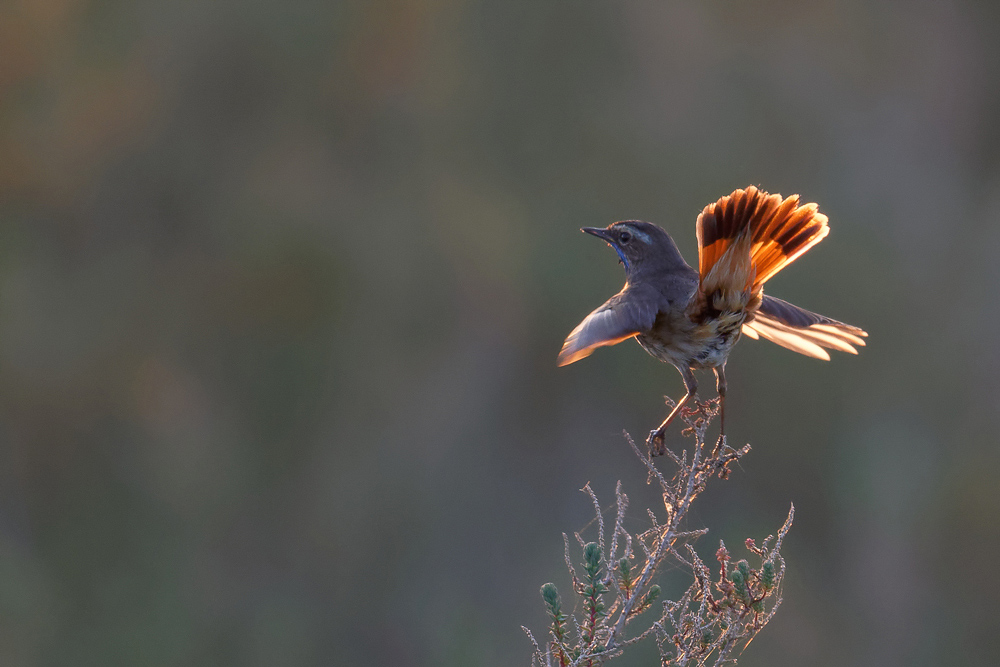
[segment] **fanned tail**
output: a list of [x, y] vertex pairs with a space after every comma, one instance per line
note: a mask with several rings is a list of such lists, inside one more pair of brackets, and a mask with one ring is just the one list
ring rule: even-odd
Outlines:
[[699, 249], [699, 271], [703, 293], [709, 294], [719, 288], [758, 293], [766, 281], [826, 236], [829, 232], [827, 216], [819, 213], [814, 202], [800, 206], [798, 194], [782, 200], [781, 195], [771, 195], [752, 186], [744, 190], [738, 190], [706, 207], [699, 216], [697, 226]]
[[738, 190], [706, 207], [698, 217], [696, 228], [699, 248], [699, 292], [688, 312], [697, 322], [717, 318], [723, 313], [731, 313], [733, 317], [724, 318], [727, 326], [742, 325], [760, 307], [763, 283], [825, 237], [828, 232], [827, 217], [818, 213], [816, 204], [798, 205], [799, 199], [797, 195], [782, 200], [781, 195], [771, 195], [752, 186], [744, 190]]

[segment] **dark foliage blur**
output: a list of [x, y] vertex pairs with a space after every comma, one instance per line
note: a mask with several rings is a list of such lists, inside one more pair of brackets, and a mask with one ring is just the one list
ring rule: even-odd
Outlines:
[[[869, 330], [869, 348], [823, 364], [764, 342], [742, 341], [729, 362], [729, 433], [755, 447], [731, 482], [706, 494], [689, 527], [711, 527], [700, 549], [774, 530], [794, 501], [797, 521], [786, 543], [785, 606], [740, 660], [743, 665], [984, 665], [1000, 663], [1000, 465], [998, 392], [1000, 304], [1000, 6], [992, 0], [903, 0], [556, 2], [11, 0], [0, 7], [0, 659], [3, 665], [526, 665], [531, 650], [518, 625], [545, 626], [539, 585], [563, 575], [561, 531], [592, 531], [586, 481], [605, 499], [622, 478], [638, 525], [655, 497], [619, 432], [624, 428], [641, 437], [666, 414], [660, 396], [682, 391], [678, 375], [628, 342], [561, 370], [553, 362], [565, 334], [623, 282], [614, 252], [576, 230], [633, 217], [661, 223], [695, 262], [694, 218], [707, 202], [748, 184], [818, 202], [831, 221], [831, 236], [768, 285], [770, 293]], [[648, 665], [651, 648], [620, 662]]]

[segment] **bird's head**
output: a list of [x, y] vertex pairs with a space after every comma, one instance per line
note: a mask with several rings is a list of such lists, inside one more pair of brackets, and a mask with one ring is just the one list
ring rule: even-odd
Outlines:
[[646, 269], [667, 269], [686, 265], [671, 237], [660, 227], [648, 222], [631, 220], [616, 222], [605, 228], [582, 228], [581, 231], [598, 237], [604, 240], [618, 253], [627, 275]]

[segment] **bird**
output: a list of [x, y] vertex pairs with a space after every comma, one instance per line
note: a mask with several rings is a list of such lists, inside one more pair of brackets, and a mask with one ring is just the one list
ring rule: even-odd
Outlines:
[[586, 317], [566, 338], [556, 362], [562, 367], [591, 355], [597, 347], [614, 345], [632, 337], [652, 356], [677, 368], [687, 392], [658, 427], [650, 432], [647, 442], [652, 455], [665, 453], [664, 433], [671, 422], [698, 391], [696, 370], [713, 369], [720, 406], [720, 445], [725, 437], [726, 364], [731, 350], [743, 333], [754, 340], [762, 337], [803, 355], [829, 361], [828, 349], [855, 354], [868, 335], [864, 330], [804, 309], [763, 293], [764, 283], [828, 235], [828, 220], [815, 203], [800, 204], [799, 195], [783, 198], [752, 186], [735, 191], [706, 206], [697, 217], [698, 270], [688, 266], [671, 236], [658, 225], [638, 220], [617, 221], [604, 228], [583, 227], [581, 231], [602, 239], [616, 251], [627, 275], [623, 289]]

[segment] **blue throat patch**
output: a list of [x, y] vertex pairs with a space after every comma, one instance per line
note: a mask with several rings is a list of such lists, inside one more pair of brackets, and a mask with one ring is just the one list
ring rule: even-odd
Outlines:
[[608, 244], [613, 247], [619, 256], [621, 261], [627, 271], [629, 268], [629, 263], [621, 249], [617, 246], [612, 244]]

